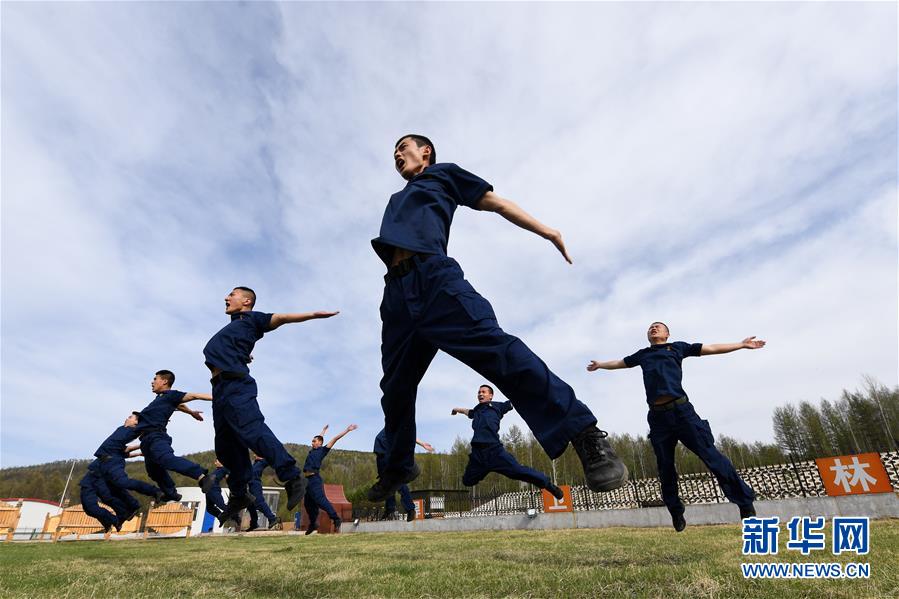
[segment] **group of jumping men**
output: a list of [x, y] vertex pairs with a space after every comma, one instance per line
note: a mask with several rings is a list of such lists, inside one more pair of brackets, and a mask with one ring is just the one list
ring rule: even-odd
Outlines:
[[[435, 144], [420, 134], [402, 136], [393, 147], [394, 166], [407, 184], [389, 199], [373, 248], [387, 269], [381, 306], [382, 398], [384, 428], [375, 438], [378, 477], [366, 494], [371, 501], [386, 501], [385, 514], [395, 512], [395, 493], [399, 491], [409, 518], [412, 508], [407, 486], [421, 473], [414, 459], [415, 444], [430, 448], [416, 437], [415, 406], [418, 385], [439, 349], [467, 365], [498, 388], [510, 401], [493, 403], [493, 386], [480, 387], [477, 407], [452, 409], [473, 419], [472, 450], [462, 483], [473, 486], [491, 471], [528, 481], [561, 498], [561, 491], [546, 475], [518, 464], [503, 448], [498, 435], [500, 418], [515, 407], [551, 460], [559, 457], [572, 444], [581, 461], [587, 486], [595, 492], [609, 492], [624, 485], [629, 473], [591, 411], [574, 393], [523, 341], [501, 329], [492, 307], [465, 278], [459, 264], [446, 253], [454, 211], [460, 206], [497, 214], [517, 226], [550, 241], [568, 263], [572, 263], [560, 232], [543, 224], [513, 202], [496, 194], [488, 182], [452, 163], [437, 163]], [[287, 509], [292, 510], [305, 498], [313, 522], [311, 505], [327, 506], [319, 473], [321, 461], [336, 440], [356, 427], [352, 425], [324, 446], [324, 431], [313, 440], [313, 447], [302, 470], [265, 423], [257, 401], [257, 387], [248, 367], [256, 341], [283, 325], [333, 317], [339, 312], [269, 313], [255, 311], [256, 293], [242, 286], [234, 288], [223, 301], [230, 321], [210, 339], [202, 352], [211, 374], [212, 395], [172, 391], [173, 375], [165, 370], [154, 379], [155, 401], [134, 415], [102, 445], [85, 481], [90, 485], [112, 484], [117, 490], [106, 489], [118, 517], [128, 515], [134, 504], [116, 496], [118, 489], [134, 490], [165, 501], [178, 498], [168, 470], [193, 478], [207, 494], [222, 477], [173, 454], [164, 424], [176, 409], [203, 419], [184, 404], [193, 400], [212, 400], [216, 457], [228, 473], [229, 501], [220, 508], [223, 521], [254, 505], [262, 487], [255, 487], [250, 450], [275, 471], [287, 494]], [[715, 345], [668, 343], [669, 327], [658, 321], [648, 329], [649, 346], [619, 361], [590, 363], [588, 370], [642, 366], [649, 408], [650, 438], [657, 457], [664, 500], [679, 532], [685, 525], [683, 504], [678, 499], [674, 452], [678, 440], [700, 456], [717, 478], [728, 498], [739, 506], [742, 518], [754, 515], [752, 490], [740, 479], [730, 461], [716, 450], [708, 423], [697, 416], [680, 384], [682, 358], [763, 347], [764, 342], [751, 337], [739, 343]], [[159, 487], [124, 478], [124, 459], [137, 449], [126, 444], [138, 436], [148, 473]], [[104, 523], [116, 525], [108, 511]], [[338, 527], [340, 518], [329, 512]]]

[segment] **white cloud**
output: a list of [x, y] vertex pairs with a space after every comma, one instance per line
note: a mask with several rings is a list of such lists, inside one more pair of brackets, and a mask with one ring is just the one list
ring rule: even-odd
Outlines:
[[[235, 283], [255, 286], [262, 311], [342, 309], [338, 318], [280, 329], [258, 343], [253, 366], [267, 420], [283, 440], [304, 441], [327, 421], [335, 428], [352, 419], [363, 427], [341, 446], [367, 450], [380, 425], [379, 307], [383, 267], [370, 249], [387, 197], [404, 183], [392, 170], [391, 145], [400, 134], [420, 130], [435, 139], [441, 160], [458, 162], [564, 234], [576, 264], [569, 267], [548, 243], [491, 215], [459, 209], [449, 247], [476, 287], [494, 304], [502, 325], [538, 352], [616, 432], [644, 432], [642, 379], [637, 372], [585, 373], [588, 359], [621, 357], [643, 345], [646, 324], [661, 317], [681, 339], [716, 342], [757, 334], [770, 340], [765, 350], [686, 361], [685, 386], [717, 432], [749, 440], [771, 439], [770, 409], [789, 401], [835, 396], [867, 374], [896, 385], [896, 6], [887, 4], [553, 5], [288, 4], [280, 5], [14, 4], [4, 6], [2, 138], [2, 465], [89, 455], [126, 412], [151, 399], [147, 386], [154, 369], [172, 368], [184, 389], [203, 390], [208, 385], [200, 351], [210, 335], [225, 323], [220, 299]], [[437, 356], [418, 393], [419, 435], [446, 449], [469, 423], [449, 418], [449, 408], [473, 400], [479, 376], [446, 356]], [[172, 425], [176, 451], [211, 448], [211, 424], [182, 419]]]

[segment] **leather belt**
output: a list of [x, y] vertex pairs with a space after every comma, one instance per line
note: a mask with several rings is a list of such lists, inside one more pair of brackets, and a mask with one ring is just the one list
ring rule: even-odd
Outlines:
[[654, 405], [650, 406], [650, 409], [656, 411], [665, 411], [674, 409], [676, 406], [688, 403], [689, 400], [687, 396], [683, 396], [661, 405]]
[[388, 271], [384, 276], [385, 283], [404, 276], [410, 272], [416, 269], [419, 264], [434, 254], [416, 253], [409, 257], [402, 260], [393, 266], [389, 267]]

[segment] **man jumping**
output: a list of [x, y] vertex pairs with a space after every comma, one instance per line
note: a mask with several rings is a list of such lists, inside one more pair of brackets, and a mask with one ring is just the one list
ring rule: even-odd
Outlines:
[[311, 447], [303, 466], [303, 474], [307, 481], [308, 485], [304, 503], [309, 519], [306, 535], [315, 533], [318, 528], [318, 517], [320, 509], [324, 510], [332, 520], [333, 528], [335, 533], [339, 532], [342, 521], [325, 494], [324, 484], [320, 474], [322, 462], [338, 440], [350, 432], [358, 428], [356, 424], [351, 424], [343, 431], [336, 435], [325, 444], [323, 436], [328, 429], [328, 425], [324, 426], [320, 434], [313, 437]]
[[253, 505], [254, 499], [248, 492], [248, 484], [253, 477], [248, 449], [265, 459], [285, 486], [288, 509], [293, 509], [303, 498], [306, 486], [305, 481], [293, 458], [265, 423], [257, 401], [257, 382], [250, 376], [248, 366], [255, 343], [265, 334], [285, 324], [332, 317], [339, 312], [323, 312], [275, 314], [252, 311], [256, 301], [256, 293], [248, 287], [236, 287], [225, 298], [225, 312], [232, 320], [211, 338], [204, 348], [205, 362], [211, 373], [216, 456], [229, 471], [228, 483], [230, 495], [222, 521], [235, 518], [241, 510]]
[[[383, 428], [376, 436], [374, 441], [373, 452], [376, 457], [376, 463], [377, 471], [379, 476], [383, 473], [386, 463], [386, 455], [387, 451], [386, 438], [386, 432]], [[406, 516], [406, 521], [410, 522], [414, 520], [416, 516], [416, 511], [409, 487], [404, 484], [398, 488], [402, 506]], [[385, 500], [384, 512], [379, 520], [389, 520], [393, 519], [396, 513], [396, 492], [388, 496]], [[419, 439], [414, 442], [430, 453], [435, 452], [432, 445]]]
[[687, 357], [728, 353], [741, 349], [758, 349], [765, 346], [765, 341], [749, 337], [737, 343], [721, 344], [709, 344], [677, 342], [668, 343], [669, 329], [665, 323], [653, 322], [646, 333], [651, 345], [623, 359], [603, 362], [593, 360], [587, 367], [588, 371], [641, 367], [649, 410], [647, 417], [650, 429], [649, 438], [656, 456], [663, 500], [671, 514], [673, 527], [679, 532], [685, 529], [684, 506], [678, 495], [675, 461], [675, 448], [679, 441], [700, 458], [715, 476], [725, 496], [739, 507], [741, 519], [755, 516], [754, 492], [739, 476], [729, 459], [716, 448], [709, 423], [698, 416], [682, 387], [682, 360]]
[[138, 427], [141, 451], [144, 457], [144, 465], [148, 475], [166, 494], [166, 499], [178, 501], [182, 498], [177, 492], [175, 484], [168, 471], [173, 471], [198, 481], [204, 493], [210, 492], [213, 483], [212, 478], [207, 476], [207, 469], [183, 457], [175, 455], [172, 448], [172, 439], [167, 433], [167, 424], [175, 411], [180, 411], [188, 414], [197, 420], [203, 421], [202, 412], [191, 410], [186, 404], [191, 401], [198, 400], [212, 401], [212, 395], [200, 393], [187, 393], [171, 389], [175, 379], [175, 374], [168, 370], [161, 370], [156, 372], [151, 382], [151, 389], [156, 395], [154, 400], [139, 412], [140, 422]]
[[492, 471], [512, 479], [527, 482], [548, 491], [559, 500], [563, 498], [563, 490], [555, 485], [546, 474], [520, 464], [503, 446], [499, 437], [500, 422], [503, 416], [514, 408], [510, 402], [493, 402], [494, 392], [490, 385], [480, 385], [477, 396], [478, 405], [471, 409], [463, 408], [453, 408], [450, 415], [463, 414], [472, 420], [473, 437], [471, 443], [471, 450], [468, 463], [463, 474], [462, 484], [466, 486], [474, 486], [482, 480]]
[[382, 320], [382, 400], [388, 449], [386, 467], [368, 493], [368, 499], [379, 502], [416, 477], [420, 471], [413, 459], [416, 435], [415, 410], [417, 387], [438, 349], [447, 352], [496, 385], [511, 401], [551, 459], [559, 457], [571, 442], [580, 457], [588, 486], [595, 491], [610, 491], [621, 486], [627, 478], [627, 469], [615, 453], [588, 407], [577, 399], [571, 387], [550, 371], [546, 364], [519, 339], [501, 330], [490, 303], [476, 292], [455, 260], [447, 256], [447, 244], [454, 212], [458, 206], [497, 213], [515, 225], [549, 240], [568, 262], [572, 263], [559, 232], [539, 222], [516, 204], [497, 195], [489, 183], [452, 163], [436, 163], [435, 145], [422, 135], [405, 135], [396, 142], [393, 155], [396, 169], [408, 184], [390, 198], [382, 220], [379, 236], [372, 241], [373, 248], [388, 268], [380, 311]]

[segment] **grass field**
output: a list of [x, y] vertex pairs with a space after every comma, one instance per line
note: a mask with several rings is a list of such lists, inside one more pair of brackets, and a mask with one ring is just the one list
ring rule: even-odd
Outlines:
[[[899, 520], [871, 522], [871, 553], [866, 556], [833, 556], [826, 549], [807, 556], [785, 549], [786, 531], [782, 529], [779, 555], [745, 559], [741, 554], [741, 531], [737, 525], [690, 527], [680, 535], [669, 529], [628, 529], [470, 532], [462, 533], [355, 534], [306, 536], [243, 536], [101, 542], [21, 543], [0, 545], [0, 596], [5, 597], [402, 597], [662, 597], [666, 599], [705, 597], [899, 597]], [[848, 580], [743, 580], [740, 565], [743, 561], [816, 562], [868, 562], [871, 566], [871, 578]]]

